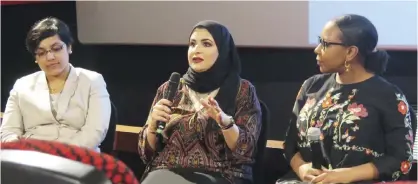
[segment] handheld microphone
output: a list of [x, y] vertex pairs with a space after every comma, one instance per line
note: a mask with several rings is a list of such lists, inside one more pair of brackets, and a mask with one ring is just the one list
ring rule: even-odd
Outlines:
[[[173, 72], [170, 77], [168, 82], [168, 86], [166, 90], [164, 92], [163, 99], [168, 99], [166, 100], [172, 101], [173, 100], [176, 93], [177, 92], [180, 81], [181, 76], [179, 73], [175, 72]], [[162, 140], [163, 138], [162, 133], [165, 128], [166, 124], [166, 122], [158, 121], [157, 124], [157, 129], [156, 133], [160, 143], [161, 144], [162, 144]], [[160, 150], [162, 148], [160, 144]]]
[[322, 164], [323, 166], [324, 161], [326, 161], [328, 165], [328, 167], [331, 167], [331, 165], [328, 157], [325, 151], [323, 143], [321, 139], [320, 140], [321, 130], [318, 128], [314, 127], [310, 127], [307, 132], [309, 143], [310, 141], [311, 155], [312, 163], [312, 167], [316, 169], [322, 169]]

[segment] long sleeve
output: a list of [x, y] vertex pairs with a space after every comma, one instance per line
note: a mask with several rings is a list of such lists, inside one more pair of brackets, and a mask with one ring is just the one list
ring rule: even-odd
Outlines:
[[376, 167], [378, 171], [380, 180], [396, 180], [403, 174], [408, 174], [412, 164], [412, 154], [413, 136], [412, 123], [416, 123], [416, 119], [414, 118], [415, 122], [411, 122], [411, 115], [413, 116], [412, 112], [404, 95], [397, 89], [395, 93], [385, 99], [386, 101], [385, 105], [381, 107], [382, 115], [382, 126], [385, 133], [385, 140], [386, 150], [385, 155], [374, 159], [373, 163]]
[[152, 108], [163, 96], [163, 92], [166, 85], [167, 84], [162, 84], [158, 89], [155, 96], [150, 109], [148, 118], [144, 127], [139, 133], [138, 150], [140, 157], [144, 162], [145, 163], [149, 162], [151, 159], [153, 155], [154, 151], [150, 146], [148, 143], [146, 135], [146, 130], [151, 117], [150, 115]]
[[3, 119], [2, 124], [0, 130], [1, 138], [1, 142], [7, 142], [19, 139], [17, 138], [23, 134], [24, 125], [23, 127], [23, 120], [20, 109], [19, 104], [19, 96], [17, 90], [19, 86], [19, 78], [15, 83], [12, 90], [10, 91], [10, 95], [7, 102], [4, 114], [3, 115]]
[[288, 128], [286, 134], [284, 144], [284, 154], [286, 159], [290, 162], [290, 161], [293, 157], [299, 150], [298, 149], [297, 143], [299, 139], [297, 125], [296, 125], [299, 114], [299, 113], [305, 102], [305, 96], [307, 87], [310, 83], [308, 78], [308, 80], [304, 81], [297, 95], [292, 112], [291, 117]]
[[237, 112], [236, 113], [234, 119], [239, 129], [239, 134], [236, 147], [232, 152], [234, 157], [242, 162], [249, 162], [252, 158], [256, 147], [262, 124], [261, 123], [261, 110], [259, 101], [257, 97], [255, 87], [249, 84], [249, 88], [247, 94], [244, 94], [242, 98], [239, 99]]
[[108, 130], [111, 113], [111, 105], [108, 91], [107, 91], [105, 82], [102, 75], [98, 74], [96, 78], [93, 79], [91, 84], [90, 93], [88, 104], [88, 111], [85, 124], [77, 134], [71, 139], [70, 143], [89, 148], [93, 149], [98, 147], [99, 145], [104, 139]]

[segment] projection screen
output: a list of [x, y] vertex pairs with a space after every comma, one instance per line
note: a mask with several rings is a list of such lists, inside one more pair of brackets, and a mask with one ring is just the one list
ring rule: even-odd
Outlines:
[[360, 14], [369, 18], [377, 27], [379, 34], [379, 48], [390, 49], [417, 49], [417, 1], [295, 1], [268, 1], [260, 2], [254, 1], [250, 2], [242, 1], [178, 1], [126, 1], [122, 2], [114, 1], [77, 1], [77, 17], [78, 39], [85, 44], [136, 44], [159, 45], [186, 45], [191, 29], [197, 22], [208, 19], [219, 21], [229, 28], [238, 46], [259, 47], [287, 47], [308, 48], [316, 46], [321, 30], [327, 21], [337, 16], [348, 13]]

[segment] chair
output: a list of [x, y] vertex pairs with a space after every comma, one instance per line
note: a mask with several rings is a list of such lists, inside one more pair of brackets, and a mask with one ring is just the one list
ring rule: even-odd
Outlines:
[[112, 184], [112, 182], [107, 178], [105, 174], [94, 167], [95, 166], [88, 165], [75, 161], [61, 157], [40, 152], [23, 150], [2, 150], [1, 157], [1, 170], [2, 174], [1, 183], [6, 184], [32, 184], [43, 183], [66, 184]]
[[255, 158], [255, 162], [253, 166], [253, 178], [254, 182], [253, 183], [259, 184], [264, 183], [264, 172], [263, 167], [264, 163], [263, 160], [264, 156], [264, 152], [266, 148], [267, 138], [267, 131], [270, 120], [270, 112], [267, 106], [263, 101], [259, 100], [262, 113], [262, 121], [261, 119], [262, 126], [260, 132], [259, 138], [257, 144], [257, 148]]
[[108, 154], [113, 155], [113, 153], [115, 145], [115, 141], [116, 127], [118, 120], [118, 114], [117, 109], [113, 102], [111, 102], [111, 117], [110, 119], [108, 131], [107, 131], [105, 139], [102, 142], [99, 147], [101, 151], [102, 152]]

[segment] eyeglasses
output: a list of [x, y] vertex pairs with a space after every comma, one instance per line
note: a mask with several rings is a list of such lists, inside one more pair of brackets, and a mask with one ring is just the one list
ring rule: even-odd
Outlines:
[[51, 49], [47, 50], [43, 50], [43, 49], [39, 51], [36, 51], [35, 54], [39, 57], [44, 57], [50, 52], [55, 55], [56, 54], [58, 53], [63, 49], [64, 45], [62, 44], [60, 45], [54, 45]]
[[324, 50], [330, 46], [333, 45], [347, 46], [347, 44], [343, 43], [332, 42], [328, 42], [324, 40], [320, 37], [318, 37], [318, 41], [320, 45], [321, 43], [321, 45]]

